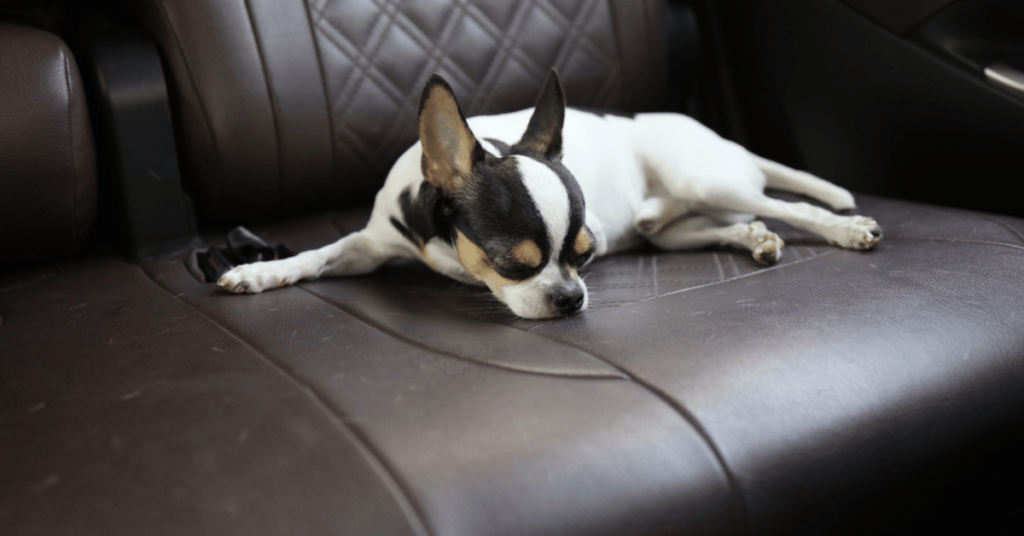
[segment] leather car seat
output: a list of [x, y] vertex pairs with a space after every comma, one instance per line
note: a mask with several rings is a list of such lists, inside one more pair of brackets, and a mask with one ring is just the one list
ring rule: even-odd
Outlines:
[[[589, 270], [592, 305], [584, 314], [545, 322], [517, 319], [477, 288], [461, 286], [417, 266], [396, 266], [365, 277], [320, 280], [252, 296], [228, 295], [205, 281], [190, 250], [134, 263], [100, 252], [0, 275], [0, 469], [0, 533], [136, 534], [161, 531], [184, 534], [854, 534], [900, 531], [930, 521], [946, 526], [957, 512], [969, 523], [986, 508], [971, 502], [979, 456], [1002, 462], [1001, 441], [1024, 421], [1024, 286], [1024, 220], [861, 195], [859, 211], [880, 221], [886, 236], [875, 252], [842, 251], [800, 231], [775, 224], [788, 246], [779, 265], [761, 269], [743, 252], [719, 249], [671, 253], [642, 250], [598, 260]], [[300, 251], [327, 243], [361, 227], [390, 162], [415, 139], [414, 117], [419, 89], [434, 70], [448, 77], [471, 115], [529, 106], [548, 67], [559, 68], [571, 105], [641, 111], [678, 103], [664, 71], [672, 68], [663, 22], [673, 5], [657, 1], [428, 2], [220, 0], [131, 2], [136, 18], [156, 40], [165, 64], [185, 186], [206, 226], [205, 245], [223, 245], [221, 227], [243, 223], [267, 241]], [[43, 173], [64, 196], [74, 192], [65, 169]], [[3, 32], [0, 38], [29, 44], [31, 37]], [[0, 175], [0, 193], [11, 191], [13, 180]]]

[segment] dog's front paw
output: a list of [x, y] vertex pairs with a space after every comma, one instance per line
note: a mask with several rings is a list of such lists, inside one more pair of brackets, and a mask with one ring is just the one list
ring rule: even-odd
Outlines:
[[832, 244], [848, 249], [867, 250], [874, 248], [882, 237], [882, 229], [874, 219], [861, 216], [854, 216], [849, 219], [849, 225], [840, 234], [839, 238], [831, 240]]
[[766, 226], [762, 222], [756, 221], [749, 225], [751, 236], [754, 242], [752, 250], [754, 260], [760, 264], [765, 265], [773, 265], [780, 260], [784, 246], [783, 240], [775, 233], [767, 230]]
[[218, 286], [235, 293], [256, 293], [286, 285], [288, 281], [265, 263], [254, 263], [236, 267], [224, 273], [217, 282]]

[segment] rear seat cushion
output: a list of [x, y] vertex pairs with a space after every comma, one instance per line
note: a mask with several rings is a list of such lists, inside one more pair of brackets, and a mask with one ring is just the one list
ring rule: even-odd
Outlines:
[[[930, 488], [902, 488], [920, 475], [954, 470], [962, 449], [980, 447], [1024, 419], [1024, 314], [1022, 220], [860, 197], [863, 212], [879, 218], [888, 234], [875, 252], [832, 249], [821, 240], [773, 223], [789, 244], [781, 264], [760, 269], [745, 251], [723, 250], [664, 253], [645, 251], [599, 259], [587, 270], [594, 306], [583, 314], [544, 322], [515, 319], [477, 287], [466, 287], [417, 267], [397, 267], [363, 277], [326, 279], [257, 295], [231, 295], [194, 277], [185, 255], [136, 267], [112, 260], [82, 261], [0, 278], [0, 391], [1, 451], [17, 462], [0, 484], [0, 521], [20, 532], [66, 533], [87, 526], [96, 534], [129, 534], [157, 526], [176, 533], [261, 534], [335, 533], [374, 534], [877, 533], [879, 513], [906, 513], [906, 504]], [[336, 239], [364, 223], [366, 212], [315, 216], [252, 228], [268, 240], [304, 250]]]
[[[887, 234], [875, 252], [834, 249], [819, 238], [772, 221], [787, 243], [783, 261], [769, 269], [758, 266], [746, 252], [731, 249], [681, 252], [641, 251], [599, 259], [586, 271], [593, 306], [582, 315], [547, 321], [516, 319], [482, 289], [455, 283], [419, 267], [398, 267], [365, 277], [325, 279], [258, 295], [234, 296], [198, 282], [178, 260], [147, 265], [146, 270], [169, 290], [285, 364], [324, 397], [348, 409], [401, 476], [436, 534], [523, 534], [544, 532], [522, 521], [543, 517], [554, 533], [586, 534], [643, 532], [644, 523], [630, 516], [638, 510], [681, 533], [700, 511], [721, 530], [765, 534], [869, 532], [886, 516], [902, 516], [920, 490], [901, 488], [923, 474], [951, 471], [963, 451], [979, 447], [1024, 418], [1024, 370], [1020, 365], [1024, 349], [1024, 290], [1016, 283], [1024, 265], [1022, 220], [860, 196], [860, 212], [879, 218]], [[345, 212], [334, 219], [253, 227], [272, 243], [287, 243], [298, 251], [321, 245], [361, 227], [357, 215]], [[549, 444], [540, 436], [523, 443], [512, 429], [556, 418], [564, 410], [579, 416]], [[371, 346], [352, 333], [335, 330], [354, 321], [402, 343], [405, 351], [438, 357], [437, 363], [396, 356], [399, 346]], [[683, 481], [659, 482], [649, 471], [679, 471], [676, 461], [696, 469], [708, 463], [721, 469], [690, 475], [707, 486], [697, 493]], [[550, 457], [577, 451], [579, 438], [587, 438], [601, 462], [582, 455], [556, 471], [558, 486], [544, 484]], [[652, 406], [608, 405], [583, 394], [594, 388], [623, 403], [622, 380], [658, 403]], [[705, 458], [658, 420], [665, 408], [708, 445]], [[630, 461], [642, 455], [633, 442], [660, 444], [667, 459], [648, 458], [647, 466]], [[634, 502], [633, 488], [653, 490], [650, 503]], [[435, 365], [445, 367], [452, 378], [434, 384]], [[696, 496], [718, 497], [729, 492], [726, 502], [694, 503]], [[586, 524], [606, 519], [606, 533]], [[611, 509], [599, 516], [591, 500]], [[489, 376], [515, 394], [508, 398]], [[657, 504], [674, 504], [667, 515]], [[476, 376], [480, 364], [492, 371]], [[547, 389], [564, 390], [562, 399]]]
[[96, 215], [96, 161], [92, 134], [89, 125], [86, 102], [76, 65], [66, 44], [56, 36], [43, 31], [0, 22], [0, 268], [45, 261], [71, 255], [80, 248], [88, 236]]
[[0, 278], [0, 430], [0, 452], [4, 452], [4, 475], [0, 482], [0, 534], [132, 534], [157, 530], [180, 534], [327, 534], [344, 525], [361, 534], [415, 534], [406, 521], [408, 507], [395, 492], [385, 469], [343, 418], [265, 354], [154, 282], [138, 266], [103, 258], [63, 263]]
[[[402, 315], [420, 325], [420, 332], [399, 333], [351, 308], [352, 302], [322, 297], [297, 287], [254, 297], [228, 295], [193, 278], [180, 259], [141, 268], [110, 259], [91, 259], [0, 278], [0, 428], [0, 451], [11, 461], [0, 484], [0, 525], [6, 534], [137, 534], [159, 530], [179, 534], [423, 534], [652, 533], [660, 527], [697, 529], [731, 524], [737, 515], [726, 478], [700, 435], [669, 406], [606, 364], [572, 348], [513, 328], [431, 312], [413, 315], [375, 292], [390, 285], [389, 278], [369, 277], [347, 281], [365, 291], [350, 297], [373, 315]], [[488, 347], [518, 342], [544, 351], [531, 370], [488, 361]], [[456, 340], [455, 354], [420, 340], [432, 330]], [[329, 224], [299, 229], [315, 239], [338, 231]]]

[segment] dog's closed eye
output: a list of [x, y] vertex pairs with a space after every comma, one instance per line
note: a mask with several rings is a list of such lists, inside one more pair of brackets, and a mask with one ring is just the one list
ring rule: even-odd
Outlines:
[[527, 239], [521, 242], [514, 247], [512, 251], [513, 258], [518, 262], [530, 268], [536, 268], [541, 264], [543, 256], [541, 251], [537, 244], [532, 240]]
[[563, 253], [561, 258], [562, 262], [574, 267], [580, 267], [588, 262], [594, 254], [596, 247], [592, 236], [585, 226], [580, 229], [572, 243], [572, 249], [563, 249]]

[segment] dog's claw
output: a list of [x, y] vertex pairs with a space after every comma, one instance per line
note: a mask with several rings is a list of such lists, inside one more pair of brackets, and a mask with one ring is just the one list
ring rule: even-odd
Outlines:
[[768, 266], [776, 264], [781, 258], [782, 250], [785, 246], [784, 241], [774, 232], [768, 231], [763, 222], [758, 221], [754, 221], [749, 226], [750, 231], [756, 243], [752, 249], [753, 257], [755, 261], [762, 265]]
[[774, 244], [766, 244], [754, 250], [753, 255], [754, 260], [760, 264], [768, 266], [776, 264], [781, 256], [777, 248], [775, 248]]
[[772, 233], [773, 237], [768, 237], [762, 240], [753, 250], [753, 259], [760, 264], [768, 266], [776, 264], [780, 259], [784, 245], [781, 239]]
[[846, 217], [843, 226], [834, 227], [828, 236], [830, 244], [847, 249], [862, 250], [869, 250], [874, 248], [882, 237], [882, 230], [876, 221], [870, 218], [861, 216]]
[[857, 216], [851, 228], [850, 232], [853, 244], [849, 246], [853, 249], [868, 250], [873, 249], [878, 243], [882, 236], [882, 229], [874, 219]]
[[279, 287], [287, 284], [287, 280], [277, 276], [270, 270], [261, 266], [262, 262], [251, 265], [244, 265], [236, 267], [224, 273], [217, 282], [218, 286], [232, 293], [245, 293], [250, 294], [259, 293], [265, 290]]
[[250, 293], [251, 291], [250, 282], [246, 280], [234, 281], [230, 278], [222, 276], [218, 281], [218, 286], [230, 292], [237, 293]]

